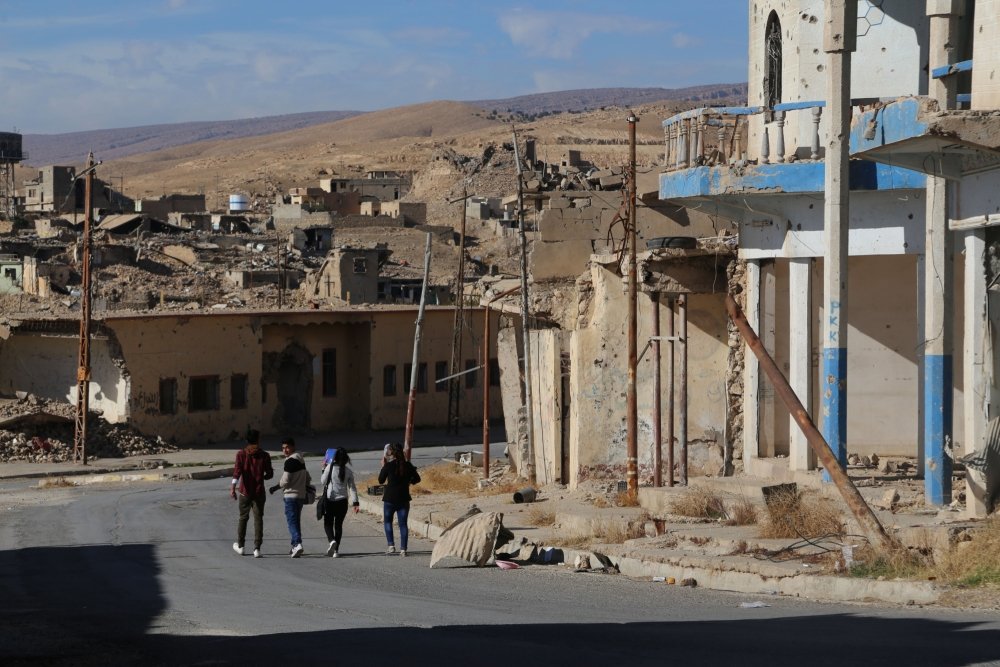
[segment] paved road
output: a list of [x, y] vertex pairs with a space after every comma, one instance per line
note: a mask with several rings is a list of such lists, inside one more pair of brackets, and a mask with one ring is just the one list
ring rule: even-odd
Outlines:
[[[264, 558], [237, 557], [231, 550], [237, 508], [228, 496], [228, 479], [38, 490], [21, 481], [0, 484], [0, 665], [112, 665], [282, 665], [315, 661], [350, 660], [353, 665], [584, 665], [709, 664], [964, 665], [1000, 661], [1000, 622], [991, 616], [926, 609], [885, 609], [767, 598], [767, 608], [743, 609], [739, 603], [760, 598], [668, 586], [609, 575], [575, 574], [559, 566], [535, 566], [508, 572], [495, 569], [429, 570], [430, 543], [414, 541], [411, 558], [385, 557], [381, 526], [369, 515], [348, 518], [343, 559], [321, 557], [325, 541], [318, 521], [304, 520], [306, 557], [288, 559], [288, 540], [277, 495], [266, 504]], [[378, 452], [356, 456], [359, 474], [376, 467]]]

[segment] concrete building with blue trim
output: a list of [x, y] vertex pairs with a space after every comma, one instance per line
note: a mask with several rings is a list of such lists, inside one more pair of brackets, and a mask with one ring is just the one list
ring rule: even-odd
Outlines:
[[[826, 0], [755, 0], [750, 3], [749, 88], [747, 106], [692, 109], [663, 121], [666, 167], [659, 180], [659, 199], [726, 220], [739, 235], [739, 258], [746, 262], [745, 313], [844, 465], [849, 453], [915, 457], [928, 505], [951, 503], [953, 460], [1000, 451], [998, 394], [1000, 350], [993, 344], [1000, 326], [1000, 71], [1000, 0]], [[815, 456], [749, 353], [743, 370], [743, 467], [748, 475], [789, 480], [815, 475]], [[993, 503], [978, 465], [968, 466], [966, 502], [971, 515], [985, 515]], [[829, 185], [835, 150], [848, 157], [838, 189]], [[841, 133], [834, 107], [848, 110]], [[837, 12], [856, 20], [836, 27]], [[843, 257], [832, 247], [842, 234]]]

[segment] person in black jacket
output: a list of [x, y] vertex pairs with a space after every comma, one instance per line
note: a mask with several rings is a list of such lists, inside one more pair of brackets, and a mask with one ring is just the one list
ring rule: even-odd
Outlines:
[[393, 531], [393, 515], [395, 515], [399, 526], [400, 542], [400, 555], [405, 557], [407, 553], [408, 531], [407, 523], [410, 500], [409, 486], [420, 482], [420, 477], [415, 467], [405, 458], [402, 447], [399, 443], [391, 443], [387, 448], [383, 465], [378, 478], [379, 483], [385, 485], [383, 495], [383, 510], [384, 526], [387, 542], [387, 554], [396, 553]]

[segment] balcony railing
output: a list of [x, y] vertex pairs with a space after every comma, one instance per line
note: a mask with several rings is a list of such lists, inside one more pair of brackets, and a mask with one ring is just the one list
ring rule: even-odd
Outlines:
[[777, 104], [771, 109], [762, 106], [750, 107], [714, 107], [694, 109], [677, 114], [663, 122], [665, 142], [665, 158], [667, 171], [699, 166], [711, 166], [747, 160], [749, 135], [748, 122], [750, 116], [762, 115], [769, 111], [768, 118], [762, 125], [759, 164], [780, 163], [794, 160], [797, 153], [794, 149], [790, 155], [786, 152], [785, 129], [788, 112], [808, 111], [812, 123], [809, 159], [816, 160], [820, 158], [819, 128], [824, 101], [804, 101]]
[[[973, 60], [970, 59], [931, 69], [932, 78], [939, 79], [946, 79], [957, 76], [964, 73], [970, 73], [973, 69]], [[971, 104], [971, 84], [970, 87], [970, 92], [956, 93], [955, 98], [956, 104]]]

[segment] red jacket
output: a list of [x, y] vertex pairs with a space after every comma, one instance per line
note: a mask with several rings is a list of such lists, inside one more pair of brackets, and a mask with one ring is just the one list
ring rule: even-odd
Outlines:
[[237, 452], [233, 473], [233, 479], [239, 479], [239, 494], [256, 497], [265, 495], [264, 481], [273, 478], [273, 470], [270, 455], [258, 446], [252, 453], [245, 448]]

